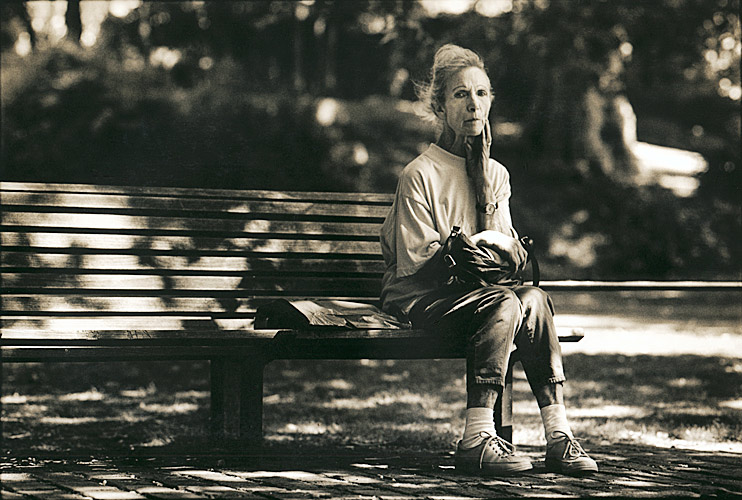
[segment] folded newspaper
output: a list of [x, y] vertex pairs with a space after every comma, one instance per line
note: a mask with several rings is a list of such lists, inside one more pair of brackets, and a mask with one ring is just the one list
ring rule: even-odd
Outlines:
[[320, 301], [279, 299], [257, 308], [254, 328], [259, 329], [325, 327], [335, 327], [353, 329], [397, 329], [410, 328], [409, 324], [400, 321], [395, 317], [370, 304], [333, 300], [318, 300]]

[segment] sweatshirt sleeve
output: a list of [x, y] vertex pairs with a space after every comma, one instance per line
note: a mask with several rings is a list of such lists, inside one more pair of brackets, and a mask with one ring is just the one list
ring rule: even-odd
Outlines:
[[430, 212], [423, 204], [409, 197], [404, 197], [400, 200], [396, 242], [397, 266], [397, 276], [402, 277], [414, 274], [437, 252], [441, 245], [440, 241], [441, 236], [434, 226]]
[[398, 191], [396, 237], [397, 277], [409, 276], [417, 272], [438, 250], [441, 246], [441, 235], [436, 227], [432, 211], [428, 204], [425, 194], [425, 183], [419, 171], [413, 171], [401, 177]]
[[498, 212], [499, 223], [502, 228], [502, 232], [512, 237], [518, 238], [518, 234], [513, 225], [509, 204], [511, 196], [511, 189], [509, 172], [505, 166], [491, 159], [494, 171], [495, 179], [495, 198], [498, 204]]

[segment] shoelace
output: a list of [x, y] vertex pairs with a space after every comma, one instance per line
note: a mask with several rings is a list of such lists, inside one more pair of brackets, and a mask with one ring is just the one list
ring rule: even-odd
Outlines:
[[571, 437], [567, 434], [561, 431], [555, 431], [551, 434], [554, 435], [562, 434], [567, 441], [562, 458], [568, 460], [575, 460], [579, 458], [588, 455], [581, 446], [578, 441]]
[[479, 464], [481, 469], [486, 449], [488, 448], [492, 449], [495, 454], [499, 456], [506, 456], [514, 454], [516, 449], [515, 445], [496, 435], [493, 435], [486, 432], [481, 432], [480, 435], [484, 440], [484, 444], [480, 458]]

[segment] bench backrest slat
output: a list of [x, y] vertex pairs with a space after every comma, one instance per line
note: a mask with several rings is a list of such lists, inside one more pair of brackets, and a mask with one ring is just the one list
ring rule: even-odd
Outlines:
[[[191, 261], [188, 255], [154, 255], [145, 260], [139, 255], [87, 253], [73, 269], [83, 273], [107, 272], [133, 274], [153, 274], [164, 275], [175, 273], [182, 275], [238, 275], [250, 271], [263, 275], [269, 275], [282, 272], [295, 274], [316, 272], [333, 273], [356, 273], [361, 269], [367, 273], [376, 274], [382, 273], [384, 268], [383, 262], [376, 260], [364, 260], [349, 258], [313, 258], [309, 257], [288, 259], [278, 257], [211, 255], [200, 254], [195, 262]], [[46, 264], [45, 268], [26, 267], [32, 254], [5, 250], [0, 257], [4, 272], [68, 272], [70, 261], [70, 253], [39, 253], [34, 256]]]
[[123, 186], [80, 184], [44, 183], [31, 183], [2, 181], [0, 185], [0, 189], [5, 193], [23, 193], [29, 195], [49, 195], [84, 194], [121, 195], [130, 199], [142, 196], [166, 197], [209, 200], [214, 199], [294, 201], [343, 202], [355, 203], [360, 202], [386, 204], [390, 199], [390, 195], [381, 193], [312, 192], [296, 191], [240, 190], [183, 188], [175, 187]]

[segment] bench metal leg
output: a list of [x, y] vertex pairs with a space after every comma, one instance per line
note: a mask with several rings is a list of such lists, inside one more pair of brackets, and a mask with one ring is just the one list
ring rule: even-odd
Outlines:
[[513, 401], [513, 363], [512, 359], [508, 366], [505, 380], [505, 384], [502, 395], [496, 402], [494, 410], [494, 416], [496, 431], [499, 436], [512, 443], [513, 425], [512, 407]]
[[257, 358], [245, 359], [225, 359], [221, 358], [211, 360], [211, 416], [212, 430], [215, 435], [228, 439], [234, 439], [242, 442], [257, 443], [262, 442], [263, 390], [263, 372], [266, 362], [262, 359]]

